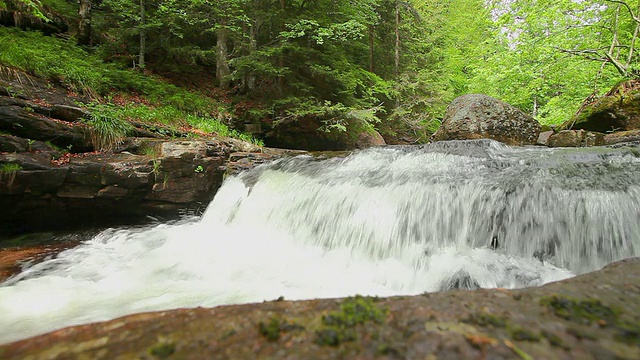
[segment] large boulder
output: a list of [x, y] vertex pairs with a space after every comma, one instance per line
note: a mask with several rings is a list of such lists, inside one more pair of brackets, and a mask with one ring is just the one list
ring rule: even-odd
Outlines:
[[514, 290], [497, 289], [459, 290], [427, 294], [386, 298], [370, 298], [326, 299], [302, 301], [278, 301], [211, 308], [193, 308], [138, 314], [104, 322], [71, 327], [36, 337], [0, 346], [0, 355], [5, 359], [319, 359], [640, 359], [640, 287], [637, 282], [640, 272], [640, 263], [636, 258], [613, 264], [599, 271], [539, 287]]
[[566, 130], [570, 129], [577, 130], [584, 130], [607, 133], [640, 129], [640, 84], [636, 81], [629, 81], [617, 85], [608, 93], [604, 96], [593, 101], [588, 99], [583, 107], [575, 116], [558, 127], [559, 130]]
[[542, 127], [536, 120], [514, 107], [504, 102], [482, 94], [468, 94], [455, 99], [448, 107], [441, 126], [432, 137], [432, 141], [490, 138], [511, 145], [535, 145]]

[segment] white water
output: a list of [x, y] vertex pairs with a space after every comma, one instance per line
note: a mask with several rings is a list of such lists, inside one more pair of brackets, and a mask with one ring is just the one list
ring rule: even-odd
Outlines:
[[[424, 147], [394, 147], [365, 150], [349, 157], [318, 161], [305, 157], [283, 160], [227, 180], [202, 218], [154, 227], [106, 231], [73, 249], [63, 252], [56, 258], [33, 266], [0, 285], [0, 344], [76, 324], [105, 320], [136, 312], [188, 307], [255, 302], [279, 298], [300, 299], [349, 296], [355, 294], [387, 296], [435, 291], [456, 287], [517, 287], [536, 286], [602, 267], [610, 262], [640, 254], [640, 160], [628, 149], [559, 150], [510, 148], [491, 141], [437, 143]], [[500, 244], [494, 251], [488, 247], [494, 235]]]

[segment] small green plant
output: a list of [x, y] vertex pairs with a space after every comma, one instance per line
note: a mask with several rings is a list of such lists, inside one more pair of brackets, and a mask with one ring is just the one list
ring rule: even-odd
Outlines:
[[204, 167], [203, 169], [202, 165], [198, 165], [195, 169], [194, 171], [197, 173], [202, 173], [204, 171]]
[[21, 165], [14, 163], [5, 163], [0, 166], [0, 183], [4, 182], [9, 186], [13, 184], [17, 172], [23, 169]]
[[113, 105], [94, 104], [90, 106], [91, 113], [90, 117], [86, 122], [90, 127], [90, 137], [96, 151], [110, 152], [123, 143], [125, 138], [132, 130], [132, 125], [118, 117]]
[[1, 165], [0, 166], [0, 173], [5, 174], [11, 173], [15, 173], [15, 172], [23, 169], [21, 165], [14, 163], [5, 163]]
[[28, 139], [27, 140], [27, 149], [30, 153], [32, 150], [32, 146], [35, 141], [36, 140]]

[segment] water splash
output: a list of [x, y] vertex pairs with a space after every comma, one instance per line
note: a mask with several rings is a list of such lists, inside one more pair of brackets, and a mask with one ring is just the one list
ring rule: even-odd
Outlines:
[[519, 287], [536, 286], [602, 267], [609, 262], [638, 255], [640, 244], [640, 164], [636, 148], [550, 149], [509, 147], [487, 140], [438, 143], [420, 147], [391, 147], [371, 149], [345, 157], [319, 161], [307, 155], [283, 160], [227, 180], [202, 218], [146, 228], [109, 230], [50, 260], [36, 265], [0, 285], [0, 329], [0, 344], [69, 325], [104, 320], [131, 313], [172, 308], [252, 302], [279, 298], [296, 299], [348, 296], [356, 294], [385, 296], [462, 288]]

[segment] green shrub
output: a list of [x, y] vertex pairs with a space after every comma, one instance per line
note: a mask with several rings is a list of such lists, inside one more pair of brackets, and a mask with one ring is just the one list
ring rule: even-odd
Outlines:
[[91, 105], [91, 117], [85, 121], [90, 127], [90, 137], [95, 150], [109, 152], [114, 150], [117, 146], [122, 144], [126, 136], [131, 133], [132, 127], [130, 123], [120, 118], [112, 106], [106, 105]]

